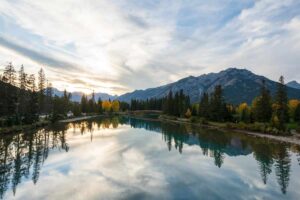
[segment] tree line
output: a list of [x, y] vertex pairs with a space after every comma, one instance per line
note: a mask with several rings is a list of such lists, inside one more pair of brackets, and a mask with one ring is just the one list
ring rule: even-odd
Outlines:
[[1, 119], [1, 124], [12, 125], [26, 123], [32, 123], [38, 120], [38, 114], [43, 113], [47, 113], [51, 110], [50, 106], [51, 96], [52, 95], [51, 84], [46, 80], [45, 75], [43, 69], [39, 69], [37, 80], [34, 74], [29, 74], [25, 73], [24, 66], [21, 66], [18, 72], [15, 69], [11, 62], [5, 68], [3, 73], [1, 77], [0, 88], [1, 88], [0, 92], [1, 96], [0, 101], [0, 117], [5, 119]]
[[300, 101], [294, 99], [289, 101], [287, 95], [287, 90], [286, 86], [284, 82], [284, 78], [285, 77], [281, 76], [277, 85], [277, 89], [276, 93], [274, 97], [272, 97], [268, 89], [264, 80], [262, 80], [260, 93], [259, 96], [254, 99], [251, 105], [249, 105], [246, 103], [242, 103], [238, 106], [227, 104], [222, 96], [222, 90], [221, 86], [216, 86], [214, 93], [210, 96], [206, 93], [204, 93], [199, 103], [198, 110], [198, 116], [202, 117], [209, 120], [222, 122], [226, 122], [231, 121], [231, 122], [258, 123], [266, 123], [270, 124], [270, 126], [282, 131], [288, 130], [286, 124], [290, 122], [296, 122], [300, 124]]
[[16, 70], [12, 63], [8, 63], [5, 67], [3, 73], [0, 77], [0, 127], [10, 126], [14, 125], [31, 124], [39, 121], [41, 117], [49, 120], [56, 121], [65, 117], [66, 117], [70, 111], [74, 116], [78, 116], [82, 114], [109, 112], [117, 112], [121, 110], [129, 110], [130, 108], [129, 104], [125, 102], [120, 102], [116, 100], [112, 101], [111, 100], [103, 101], [99, 98], [96, 102], [94, 91], [89, 99], [88, 95], [83, 94], [80, 102], [75, 102], [71, 101], [72, 95], [65, 90], [62, 96], [54, 95], [52, 85], [46, 78], [44, 70], [41, 68], [38, 72], [37, 80], [35, 74], [27, 74], [23, 65], [20, 67], [19, 71]]
[[133, 111], [138, 110], [162, 110], [164, 114], [179, 117], [198, 117], [204, 120], [222, 122], [267, 123], [279, 130], [286, 130], [286, 123], [291, 122], [296, 122], [300, 123], [300, 100], [288, 100], [286, 88], [283, 75], [279, 78], [276, 94], [273, 98], [264, 81], [262, 81], [261, 88], [259, 96], [254, 99], [251, 105], [244, 103], [237, 105], [233, 105], [226, 102], [224, 98], [224, 92], [221, 85], [216, 85], [214, 89], [210, 94], [205, 92], [200, 99], [199, 103], [191, 104], [189, 96], [184, 94], [183, 89], [175, 92], [171, 89], [165, 97], [161, 98], [153, 98], [144, 100], [132, 99], [130, 103], [122, 102], [115, 100], [106, 100], [104, 101], [100, 98], [96, 100], [94, 92], [90, 96], [86, 95], [82, 95], [80, 103], [71, 101], [72, 95], [65, 90], [62, 96], [54, 95], [51, 83], [47, 80], [43, 69], [41, 68], [38, 72], [37, 80], [34, 74], [26, 74], [23, 64], [17, 72], [11, 62], [5, 67], [0, 83], [0, 126], [8, 126], [22, 124], [30, 124], [38, 121], [40, 116], [45, 116], [49, 118], [53, 121], [63, 118], [71, 111], [72, 115], [78, 116], [82, 114], [110, 112], [109, 113], [129, 110]]

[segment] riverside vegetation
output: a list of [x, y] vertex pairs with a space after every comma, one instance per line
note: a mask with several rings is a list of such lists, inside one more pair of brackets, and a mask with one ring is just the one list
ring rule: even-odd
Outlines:
[[124, 102], [107, 100], [103, 101], [99, 98], [96, 102], [94, 92], [89, 99], [86, 95], [83, 95], [80, 102], [72, 102], [70, 93], [65, 90], [61, 97], [53, 95], [52, 85], [46, 79], [43, 69], [39, 69], [37, 82], [33, 74], [29, 75], [25, 73], [24, 66], [21, 66], [18, 75], [11, 62], [6, 67], [1, 77], [0, 86], [0, 92], [1, 96], [0, 103], [0, 131], [15, 130], [31, 125], [38, 126], [59, 120], [67, 117], [67, 113], [71, 111], [74, 116], [80, 116], [84, 113], [85, 114], [119, 113], [121, 111], [154, 110], [163, 112], [162, 119], [169, 119], [176, 120], [185, 118], [185, 121], [207, 125], [207, 124], [235, 129], [242, 129], [277, 135], [288, 135], [293, 128], [299, 132], [300, 116], [300, 101], [296, 99], [288, 99], [283, 76], [280, 77], [277, 88], [276, 94], [272, 97], [263, 79], [259, 96], [254, 99], [251, 105], [244, 103], [237, 105], [230, 104], [225, 101], [223, 91], [221, 85], [216, 85], [214, 91], [210, 94], [204, 93], [198, 103], [194, 104], [190, 104], [190, 98], [181, 90], [173, 94], [172, 90], [163, 98], [153, 98], [145, 100], [132, 99], [130, 103]]

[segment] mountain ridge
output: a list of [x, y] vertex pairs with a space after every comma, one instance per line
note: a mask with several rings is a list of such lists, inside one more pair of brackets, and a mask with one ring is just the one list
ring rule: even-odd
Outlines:
[[296, 89], [300, 89], [300, 83], [299, 83], [296, 81], [290, 81], [290, 82], [286, 84], [288, 86]]
[[[214, 72], [194, 77], [196, 76], [189, 76], [181, 79], [175, 82], [163, 85], [158, 87], [150, 88], [143, 90], [136, 90], [132, 92], [126, 93], [122, 95], [117, 98], [118, 100], [123, 101], [130, 102], [131, 99], [138, 99], [143, 100], [151, 98], [161, 98], [167, 95], [170, 90], [174, 92], [178, 91], [182, 89], [186, 95], [189, 95], [192, 103], [195, 103], [199, 101], [204, 91], [205, 92], [211, 93], [216, 85], [222, 85], [224, 92], [225, 99], [230, 103], [237, 104], [244, 102], [251, 103], [254, 98], [259, 95], [260, 87], [262, 83], [262, 80], [265, 80], [266, 85], [270, 91], [274, 96], [278, 83], [263, 76], [255, 74], [247, 69], [229, 68], [216, 73]], [[287, 90], [289, 98], [300, 98], [300, 90], [288, 86]]]
[[[101, 100], [113, 100], [117, 99], [118, 96], [116, 95], [111, 95], [107, 93], [103, 93], [99, 92], [98, 93], [94, 93], [96, 102], [100, 96]], [[82, 92], [78, 92], [74, 91], [76, 92], [69, 92], [67, 93], [71, 93], [71, 100], [76, 102], [80, 102], [81, 100], [81, 98], [84, 93]], [[63, 94], [64, 92], [57, 89], [58, 88], [53, 88], [53, 95], [56, 95], [60, 97], [64, 95]], [[92, 94], [88, 94], [87, 97], [90, 98], [92, 97]]]

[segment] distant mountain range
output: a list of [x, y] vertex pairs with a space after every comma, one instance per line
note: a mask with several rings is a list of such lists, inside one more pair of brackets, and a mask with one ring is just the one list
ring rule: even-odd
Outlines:
[[[268, 89], [270, 90], [272, 95], [275, 94], [278, 83], [263, 76], [257, 75], [246, 69], [229, 68], [218, 73], [214, 73], [204, 74], [198, 77], [190, 76], [162, 86], [143, 90], [136, 90], [132, 92], [124, 94], [120, 96], [107, 94], [108, 93], [95, 93], [96, 101], [99, 97], [103, 100], [113, 100], [117, 99], [121, 101], [129, 102], [133, 99], [145, 100], [152, 98], [161, 98], [166, 96], [171, 91], [176, 92], [182, 89], [186, 95], [189, 95], [192, 103], [199, 102], [202, 95], [205, 92], [211, 93], [214, 89], [216, 85], [222, 85], [224, 92], [224, 96], [227, 102], [234, 104], [238, 104], [244, 102], [251, 103], [253, 99], [259, 95], [262, 82], [264, 79]], [[293, 98], [300, 99], [300, 84], [295, 81], [287, 82], [287, 92], [289, 98]], [[72, 92], [72, 101], [80, 102], [83, 93], [79, 92]], [[63, 91], [53, 88], [54, 95], [61, 96], [63, 95]], [[0, 81], [0, 89], [6, 85], [1, 81]], [[91, 94], [89, 94], [87, 98], [91, 98]]]
[[300, 89], [300, 83], [299, 83], [296, 81], [292, 81], [288, 83], [287, 82], [287, 86], [292, 87], [290, 88]]
[[[123, 101], [130, 102], [131, 99], [139, 99], [144, 100], [148, 98], [160, 98], [166, 96], [171, 89], [174, 92], [178, 91], [182, 89], [186, 95], [189, 95], [192, 103], [198, 102], [203, 93], [206, 92], [211, 93], [214, 89], [216, 85], [221, 85], [224, 90], [224, 96], [226, 101], [234, 104], [238, 104], [244, 102], [251, 103], [254, 98], [259, 95], [261, 85], [263, 80], [265, 80], [266, 85], [271, 92], [272, 95], [274, 95], [277, 87], [277, 82], [271, 80], [263, 76], [257, 75], [246, 69], [229, 68], [218, 73], [214, 73], [204, 74], [198, 77], [190, 76], [169, 84], [154, 88], [150, 88], [145, 90], [136, 90], [132, 92], [121, 95], [116, 99]], [[300, 91], [299, 84], [295, 84], [295, 82], [290, 82], [287, 89], [288, 97], [291, 98], [296, 98], [300, 99]]]
[[[117, 99], [118, 96], [116, 95], [110, 95], [106, 93], [95, 93], [95, 100], [97, 101], [99, 97], [103, 100], [113, 100]], [[71, 92], [71, 100], [76, 102], [80, 102], [81, 100], [81, 98], [83, 94], [82, 92]], [[64, 92], [59, 90], [55, 88], [53, 88], [53, 94], [61, 97], [61, 95], [62, 97]], [[92, 94], [90, 94], [89, 93], [88, 98], [91, 98]]]

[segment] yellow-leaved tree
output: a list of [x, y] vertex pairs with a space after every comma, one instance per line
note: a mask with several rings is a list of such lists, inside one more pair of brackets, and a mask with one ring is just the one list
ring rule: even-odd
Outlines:
[[102, 104], [102, 109], [106, 112], [107, 112], [111, 111], [112, 103], [109, 101], [103, 101]]
[[240, 117], [240, 120], [244, 122], [249, 122], [250, 118], [250, 109], [247, 103], [241, 103], [238, 107], [237, 111]]
[[120, 104], [118, 100], [114, 100], [112, 103], [111, 107], [112, 107], [113, 112], [118, 112], [120, 108]]
[[289, 114], [292, 119], [296, 118], [295, 117], [295, 112], [297, 108], [300, 103], [300, 101], [295, 99], [293, 99], [288, 102]]

